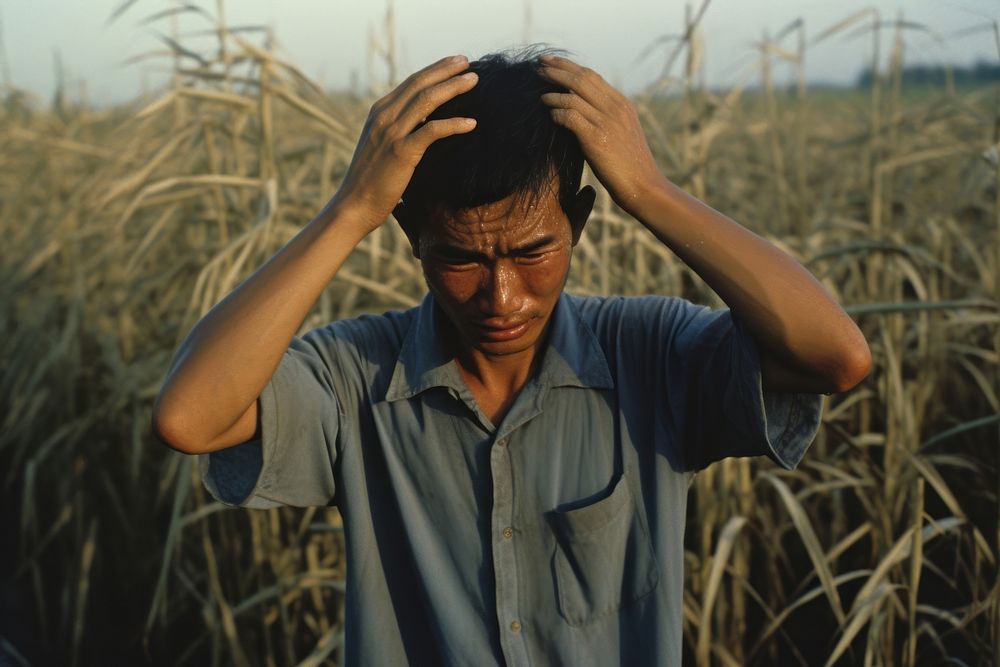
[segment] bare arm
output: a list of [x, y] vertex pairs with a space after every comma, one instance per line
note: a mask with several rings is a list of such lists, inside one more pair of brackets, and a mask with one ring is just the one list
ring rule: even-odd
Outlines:
[[324, 289], [357, 244], [384, 221], [398, 201], [424, 151], [436, 139], [472, 130], [475, 123], [461, 117], [420, 123], [436, 107], [475, 86], [476, 76], [460, 75], [469, 65], [462, 57], [445, 59], [416, 73], [374, 105], [341, 188], [320, 213], [268, 261], [208, 312], [196, 325], [179, 348], [153, 408], [153, 427], [160, 439], [177, 450], [191, 454], [206, 453], [245, 442], [257, 435], [258, 397], [276, 369], [291, 340]]
[[673, 185], [658, 170], [631, 102], [594, 72], [564, 58], [547, 57], [542, 74], [570, 92], [544, 94], [541, 99], [552, 108], [553, 119], [577, 135], [589, 164], [617, 203], [645, 226], [706, 281], [739, 316], [761, 348], [762, 375], [766, 390], [823, 393], [846, 391], [861, 381], [871, 369], [870, 348], [856, 325], [816, 279], [795, 260], [770, 243]]
[[777, 247], [691, 196], [664, 179], [638, 199], [634, 215], [706, 281], [742, 320], [762, 348], [761, 361], [764, 388], [769, 390], [817, 393], [844, 392], [858, 384], [869, 372], [871, 361], [869, 348], [860, 330], [813, 275]]
[[332, 203], [265, 264], [209, 311], [195, 326], [180, 347], [154, 407], [154, 427], [161, 439], [176, 449], [190, 453], [213, 451], [249, 440], [256, 435], [257, 423], [257, 398], [276, 368], [295, 333], [327, 284], [356, 245], [367, 233], [357, 216], [344, 211]]

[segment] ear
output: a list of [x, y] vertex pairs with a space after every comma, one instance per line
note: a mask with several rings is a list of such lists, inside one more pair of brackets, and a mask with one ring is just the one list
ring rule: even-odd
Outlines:
[[574, 195], [569, 204], [569, 208], [566, 212], [570, 222], [572, 231], [572, 242], [575, 247], [581, 237], [585, 225], [592, 211], [596, 197], [596, 191], [592, 186], [587, 185]]
[[393, 210], [393, 216], [404, 232], [410, 242], [412, 255], [416, 258], [420, 260], [419, 239], [419, 225], [416, 219], [418, 214], [406, 207], [405, 203], [401, 200]]

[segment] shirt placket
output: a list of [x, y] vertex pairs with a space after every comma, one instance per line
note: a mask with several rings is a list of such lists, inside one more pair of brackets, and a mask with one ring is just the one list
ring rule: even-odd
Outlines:
[[516, 532], [514, 528], [513, 485], [512, 460], [509, 451], [511, 435], [505, 434], [495, 439], [491, 451], [491, 469], [493, 485], [492, 536], [492, 548], [494, 565], [496, 609], [499, 626], [501, 646], [507, 666], [529, 665], [526, 643], [524, 639], [518, 599], [518, 568], [514, 542]]

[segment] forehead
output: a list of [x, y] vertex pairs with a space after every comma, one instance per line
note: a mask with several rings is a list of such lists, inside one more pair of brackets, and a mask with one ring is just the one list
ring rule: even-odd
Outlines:
[[439, 213], [429, 216], [421, 228], [421, 245], [428, 244], [432, 246], [441, 244], [473, 249], [485, 252], [491, 250], [502, 252], [509, 248], [547, 236], [560, 238], [564, 235], [568, 238], [571, 232], [568, 219], [559, 202], [557, 194], [548, 189], [539, 195], [519, 197], [514, 195], [492, 203], [451, 213]]

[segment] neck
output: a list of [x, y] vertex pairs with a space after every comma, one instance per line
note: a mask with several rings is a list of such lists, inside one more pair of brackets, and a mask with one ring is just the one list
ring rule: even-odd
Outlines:
[[486, 354], [476, 349], [464, 349], [458, 354], [456, 359], [463, 376], [492, 391], [517, 393], [537, 371], [542, 355], [537, 345], [521, 352], [499, 356]]
[[452, 349], [456, 351], [456, 359], [460, 372], [467, 383], [476, 385], [492, 393], [503, 394], [513, 397], [522, 389], [529, 379], [538, 373], [544, 355], [543, 351], [548, 339], [548, 330], [551, 324], [551, 319], [546, 324], [546, 329], [531, 347], [519, 352], [502, 355], [492, 355], [465, 344], [450, 325], [447, 326], [447, 334]]

